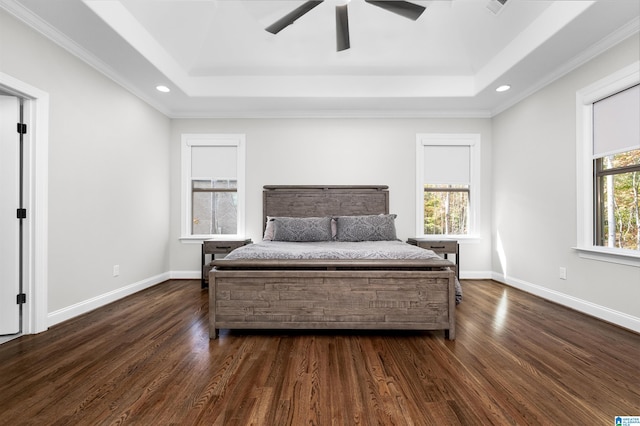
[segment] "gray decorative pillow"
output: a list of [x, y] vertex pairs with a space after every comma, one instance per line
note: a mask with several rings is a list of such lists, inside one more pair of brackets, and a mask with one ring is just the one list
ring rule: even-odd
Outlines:
[[396, 214], [382, 215], [352, 216], [340, 216], [336, 218], [337, 224], [337, 234], [336, 239], [339, 241], [347, 241], [351, 242], [364, 241], [384, 241], [397, 240], [395, 222]]
[[274, 230], [273, 241], [307, 242], [320, 241], [332, 241], [331, 222], [331, 217], [312, 217], [302, 218], [280, 217], [276, 217], [272, 219], [274, 226]]

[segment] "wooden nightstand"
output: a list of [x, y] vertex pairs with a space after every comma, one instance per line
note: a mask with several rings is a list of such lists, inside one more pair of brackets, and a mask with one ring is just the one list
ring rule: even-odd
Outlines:
[[201, 280], [201, 287], [204, 288], [208, 287], [208, 274], [212, 267], [206, 263], [206, 255], [211, 255], [213, 260], [216, 254], [227, 254], [239, 247], [252, 243], [252, 239], [229, 239], [225, 240], [217, 239], [211, 239], [209, 240], [204, 240], [202, 244], [201, 262], [202, 266], [201, 273], [202, 273]]
[[445, 259], [448, 259], [448, 255], [455, 254], [455, 270], [456, 276], [459, 280], [459, 245], [457, 240], [437, 240], [421, 237], [416, 237], [407, 239], [407, 243], [426, 249], [434, 251], [435, 253], [443, 255]]

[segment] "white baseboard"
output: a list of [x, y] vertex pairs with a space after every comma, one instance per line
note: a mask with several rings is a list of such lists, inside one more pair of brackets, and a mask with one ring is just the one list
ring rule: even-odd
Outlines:
[[494, 274], [490, 271], [460, 271], [460, 279], [492, 279], [493, 275]]
[[[640, 318], [636, 317], [559, 292], [515, 278], [506, 277], [501, 273], [481, 271], [466, 271], [461, 274], [461, 279], [491, 279], [535, 295], [627, 329], [640, 333]], [[90, 311], [170, 279], [200, 279], [201, 275], [200, 271], [170, 271], [132, 284], [113, 291], [61, 309], [48, 314], [48, 326], [54, 325]]]
[[169, 274], [171, 279], [201, 279], [201, 272], [196, 270], [197, 271], [170, 271]]
[[25, 334], [17, 334], [15, 335], [5, 336], [1, 336], [0, 339], [0, 345], [1, 345], [12, 340], [20, 337]]
[[502, 274], [494, 272], [491, 279], [535, 295], [540, 297], [594, 317], [619, 326], [635, 332], [640, 333], [640, 318], [639, 318], [587, 301], [553, 290], [521, 280], [510, 277], [506, 277]]
[[[460, 279], [493, 279], [494, 274], [490, 271], [461, 271], [460, 274], [461, 275]], [[170, 271], [170, 279], [201, 279], [201, 271]]]
[[153, 286], [170, 279], [170, 273], [163, 273], [143, 280], [118, 289], [52, 312], [48, 314], [48, 325], [49, 327], [77, 316], [88, 312], [135, 293], [142, 290]]

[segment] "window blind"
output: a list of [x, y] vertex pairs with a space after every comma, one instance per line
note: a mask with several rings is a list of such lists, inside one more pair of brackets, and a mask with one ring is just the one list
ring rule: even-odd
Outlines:
[[429, 146], [424, 146], [424, 183], [431, 184], [442, 184], [469, 185], [471, 180], [471, 147], [467, 145], [431, 145]]
[[192, 146], [191, 151], [191, 177], [200, 178], [237, 178], [237, 154], [238, 148], [234, 146]]
[[593, 157], [598, 158], [640, 148], [640, 84], [630, 88], [594, 103], [593, 108]]

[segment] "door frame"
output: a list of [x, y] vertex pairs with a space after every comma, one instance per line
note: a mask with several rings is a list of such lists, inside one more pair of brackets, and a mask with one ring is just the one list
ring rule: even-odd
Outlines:
[[[0, 71], [0, 91], [24, 99], [23, 108], [24, 121], [28, 126], [24, 141], [29, 148], [24, 159], [25, 169], [24, 202], [27, 212], [27, 220], [25, 224], [23, 290], [26, 295], [26, 302], [23, 306], [23, 334], [34, 334], [47, 330], [48, 326], [48, 176], [49, 94]], [[0, 344], [13, 338], [9, 336], [0, 339]]]

